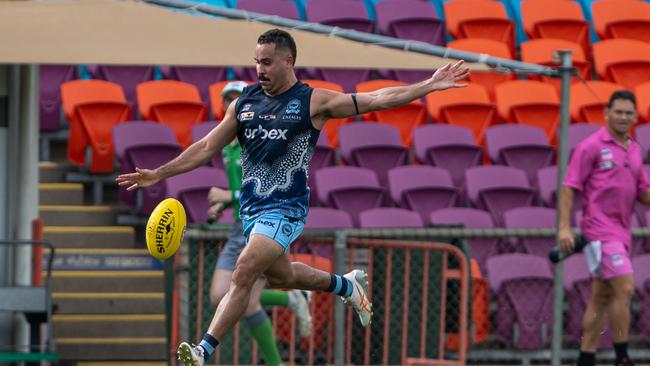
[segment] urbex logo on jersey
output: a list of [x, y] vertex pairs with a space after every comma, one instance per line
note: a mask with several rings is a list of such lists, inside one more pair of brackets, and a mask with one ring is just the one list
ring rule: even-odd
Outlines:
[[246, 128], [244, 134], [245, 138], [250, 139], [254, 139], [258, 137], [262, 139], [266, 139], [277, 140], [281, 139], [283, 140], [287, 140], [286, 134], [288, 130], [286, 129], [271, 129], [269, 130], [265, 129], [260, 125], [258, 125], [258, 128], [252, 128], [254, 129]]

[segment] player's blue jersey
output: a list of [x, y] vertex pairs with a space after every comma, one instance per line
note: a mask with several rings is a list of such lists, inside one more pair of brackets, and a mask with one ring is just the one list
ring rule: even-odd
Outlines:
[[313, 89], [298, 81], [295, 85], [281, 95], [270, 97], [263, 92], [260, 83], [245, 88], [236, 105], [236, 115], [238, 122], [238, 138], [242, 148], [241, 160], [243, 173], [240, 200], [240, 215], [243, 220], [250, 220], [262, 213], [276, 212], [297, 219], [305, 219], [309, 206], [308, 165], [313, 153], [320, 131], [313, 127], [310, 116], [310, 100]]

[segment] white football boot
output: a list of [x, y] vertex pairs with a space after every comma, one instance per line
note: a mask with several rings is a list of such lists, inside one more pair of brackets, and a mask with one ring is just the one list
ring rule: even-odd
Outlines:
[[345, 304], [352, 306], [359, 316], [362, 326], [367, 326], [371, 323], [372, 311], [372, 304], [369, 299], [367, 293], [368, 275], [362, 270], [353, 270], [343, 276], [343, 277], [349, 280], [353, 287], [352, 294], [346, 298], [342, 298]]
[[178, 346], [177, 353], [178, 358], [183, 366], [203, 366], [205, 361], [204, 358], [204, 351], [203, 347], [191, 345], [185, 342], [183, 342]]

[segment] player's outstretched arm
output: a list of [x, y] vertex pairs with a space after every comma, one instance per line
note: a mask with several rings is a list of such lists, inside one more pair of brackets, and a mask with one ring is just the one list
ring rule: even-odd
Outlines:
[[[469, 69], [463, 65], [462, 60], [453, 64], [448, 64], [436, 71], [431, 78], [418, 83], [405, 86], [384, 88], [368, 93], [361, 93], [355, 94], [357, 104], [356, 109], [351, 95], [318, 89], [316, 97], [317, 109], [315, 114], [325, 118], [317, 119], [324, 123], [329, 118], [342, 118], [349, 117], [364, 113], [401, 107], [434, 91], [463, 87], [467, 84], [458, 84], [469, 75]], [[323, 126], [315, 126], [318, 128]]]
[[162, 180], [191, 170], [206, 163], [236, 137], [237, 123], [235, 112], [236, 101], [233, 101], [229, 107], [222, 122], [220, 123], [202, 139], [196, 142], [183, 151], [179, 156], [154, 170], [136, 168], [136, 172], [121, 175], [116, 178], [118, 185], [125, 186], [130, 190], [150, 186]]

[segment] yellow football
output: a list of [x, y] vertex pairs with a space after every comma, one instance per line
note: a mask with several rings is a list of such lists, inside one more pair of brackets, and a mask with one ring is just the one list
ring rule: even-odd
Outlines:
[[185, 209], [179, 201], [173, 198], [167, 198], [159, 203], [150, 215], [146, 229], [146, 242], [149, 253], [155, 258], [163, 260], [172, 256], [179, 248], [184, 235], [186, 224], [186, 216]]

